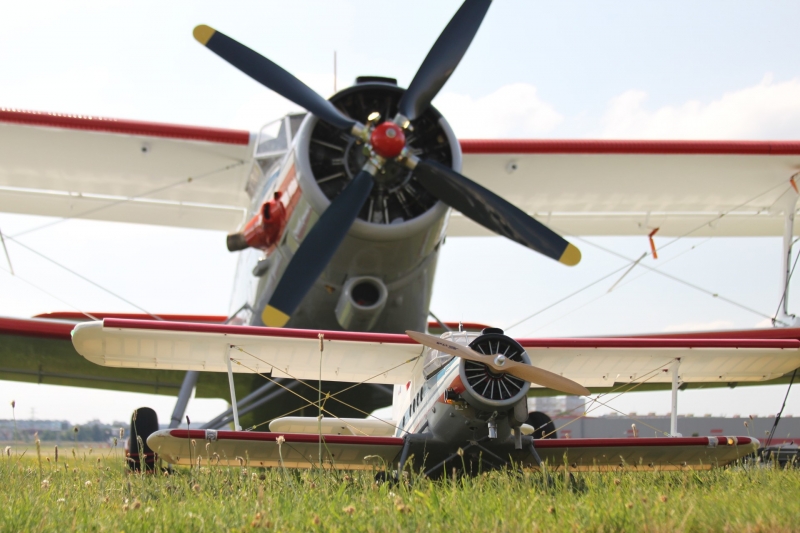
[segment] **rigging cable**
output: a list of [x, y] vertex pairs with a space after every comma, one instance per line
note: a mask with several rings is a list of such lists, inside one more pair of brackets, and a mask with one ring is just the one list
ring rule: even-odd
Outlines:
[[245, 164], [245, 160], [237, 162], [196, 176], [190, 176], [159, 188], [152, 189], [136, 195], [115, 200], [103, 205], [70, 216], [64, 217], [58, 219], [20, 232], [13, 235], [13, 237], [18, 237], [70, 220], [83, 217], [124, 203], [136, 201], [138, 199], [179, 186], [189, 184], [193, 182], [236, 167]]
[[[571, 298], [576, 295], [593, 286], [614, 274], [622, 271], [632, 266], [637, 261], [629, 259], [629, 262], [618, 269], [600, 278], [576, 291], [553, 303], [541, 309], [506, 328], [508, 330], [515, 327], [540, 314]], [[769, 188], [763, 192], [732, 208], [714, 217], [710, 220], [679, 236], [670, 241], [660, 248], [663, 249], [667, 247], [699, 230], [748, 204], [780, 187], [784, 183], [779, 183]], [[565, 235], [575, 238], [580, 238], [566, 233]], [[740, 307], [740, 303], [730, 302]], [[746, 308], [749, 311], [753, 312], [754, 310]], [[771, 316], [763, 315], [768, 318], [772, 318]], [[558, 230], [554, 226], [553, 230]], [[785, 188], [788, 192], [789, 187]], [[761, 314], [760, 312], [755, 311], [756, 313]], [[663, 274], [669, 277], [669, 275], [662, 273]]]
[[107, 293], [138, 309], [148, 315], [158, 320], [164, 320], [160, 317], [152, 313], [121, 296], [86, 277], [58, 262], [22, 243], [13, 237], [6, 235], [6, 238], [11, 241], [55, 265], [85, 281]]
[[84, 315], [92, 320], [100, 320], [93, 315], [62, 299], [30, 281], [18, 275], [13, 274], [9, 271], [0, 267], [0, 271], [1, 270], [5, 272], [14, 276], [14, 278], [25, 283], [29, 285], [35, 289], [75, 310]]

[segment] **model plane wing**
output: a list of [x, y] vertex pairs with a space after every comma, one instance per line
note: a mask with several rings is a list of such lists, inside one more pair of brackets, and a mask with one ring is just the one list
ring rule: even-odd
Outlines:
[[[397, 437], [324, 435], [321, 444], [319, 434], [305, 434], [173, 429], [157, 431], [148, 438], [148, 445], [170, 464], [218, 464], [230, 466], [281, 466], [291, 468], [308, 468], [317, 466], [321, 452], [324, 465], [342, 469], [394, 469], [405, 441]], [[747, 437], [693, 437], [687, 438], [577, 439], [546, 439], [534, 441], [540, 458], [551, 468], [559, 469], [566, 466], [571, 470], [656, 470], [707, 469], [728, 464], [756, 451], [759, 445], [758, 440]], [[531, 466], [534, 458], [525, 450], [514, 450], [512, 445], [507, 454], [520, 465]], [[424, 435], [414, 435], [412, 448], [419, 452], [417, 457], [425, 457], [426, 439]]]
[[[229, 356], [234, 362], [234, 372], [265, 373], [277, 377], [338, 381], [404, 384], [410, 380], [424, 349], [405, 335], [304, 330], [152, 321], [107, 319], [78, 325], [73, 332], [73, 343], [78, 352], [90, 361], [107, 366], [177, 370], [226, 371]], [[643, 338], [520, 339], [534, 365], [591, 387], [601, 388], [629, 382], [668, 383], [672, 380], [669, 370], [676, 360], [680, 360], [679, 377], [680, 382], [724, 383], [765, 381], [784, 376], [800, 366], [800, 339]], [[324, 351], [320, 353], [319, 333], [324, 335]]]
[[753, 453], [758, 449], [759, 440], [747, 437], [671, 437], [664, 438], [592, 439], [545, 439], [536, 441], [536, 448], [542, 460], [552, 467], [560, 468], [566, 465], [572, 470], [588, 471], [607, 470], [653, 470], [706, 469], [725, 465]]
[[655, 338], [586, 338], [582, 339], [518, 339], [531, 358], [532, 364], [576, 381], [587, 387], [608, 387], [618, 383], [670, 383], [672, 365], [678, 363], [678, 378], [680, 382], [729, 383], [748, 381], [765, 381], [790, 373], [800, 366], [800, 342], [796, 339]]
[[384, 420], [373, 417], [365, 418], [340, 418], [324, 417], [320, 420], [316, 417], [286, 416], [270, 421], [269, 426], [270, 431], [277, 433], [309, 434], [338, 435], [385, 436], [393, 436], [397, 429], [397, 421]]
[[61, 217], [72, 217], [232, 231], [242, 222], [249, 202], [245, 187], [253, 162], [253, 139], [249, 132], [48, 113], [0, 110], [0, 211]]
[[[73, 332], [73, 343], [77, 351], [90, 361], [106, 366], [174, 370], [227, 371], [229, 358], [234, 361], [233, 372], [269, 374], [273, 377], [351, 382], [388, 383], [408, 383], [416, 365], [420, 365], [421, 346], [404, 335], [345, 332], [326, 332], [245, 326], [213, 325], [110, 319], [99, 322], [89, 322], [78, 325]], [[324, 351], [320, 351], [319, 332], [324, 335]]]
[[347, 470], [382, 468], [393, 463], [400, 452], [404, 442], [402, 438], [386, 437], [329, 435], [324, 437], [322, 446], [318, 435], [256, 432], [201, 430], [164, 430], [153, 433], [147, 440], [148, 446], [171, 464], [219, 464], [231, 466], [247, 463], [252, 466], [280, 466], [292, 468], [306, 468], [317, 466], [321, 449], [324, 465]]

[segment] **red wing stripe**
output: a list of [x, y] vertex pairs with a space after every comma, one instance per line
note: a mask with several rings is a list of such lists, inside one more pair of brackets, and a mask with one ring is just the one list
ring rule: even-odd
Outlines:
[[800, 141], [696, 141], [628, 140], [538, 140], [469, 139], [459, 141], [464, 154], [623, 154], [684, 155], [800, 155]]
[[679, 437], [657, 438], [641, 437], [643, 438], [590, 438], [568, 439], [540, 439], [534, 441], [535, 447], [540, 449], [555, 448], [577, 448], [610, 447], [678, 446], [708, 446], [710, 438], [717, 439], [717, 446], [725, 446], [748, 445], [755, 440], [748, 437]]
[[[330, 340], [398, 344], [417, 344], [404, 334], [395, 334], [329, 331], [214, 324], [107, 318], [103, 320], [103, 327], [111, 328], [227, 334], [285, 338], [317, 339], [320, 332], [325, 333], [325, 338]], [[558, 338], [544, 339], [517, 339], [524, 348], [609, 348], [613, 349], [640, 348], [744, 348], [767, 349], [800, 349], [800, 339], [728, 339], [706, 338]]]
[[[301, 434], [266, 432], [224, 431], [217, 431], [217, 440], [239, 440], [269, 442], [274, 442], [279, 436], [283, 436], [288, 443], [319, 443], [318, 434]], [[391, 437], [357, 436], [324, 435], [324, 441], [333, 444], [402, 446], [404, 442], [403, 438]], [[206, 436], [205, 430], [189, 430], [175, 429], [170, 431], [170, 436], [177, 438], [203, 440]]]
[[66, 340], [71, 340], [71, 332], [75, 325], [73, 322], [59, 322], [51, 320], [31, 319], [4, 318], [0, 317], [0, 334], [50, 338]]
[[225, 144], [248, 145], [250, 141], [250, 132], [246, 131], [139, 121], [114, 119], [98, 117], [5, 109], [0, 108], [0, 122], [12, 123], [32, 126], [49, 127], [132, 135], [169, 138]]
[[326, 340], [364, 342], [399, 344], [418, 344], [404, 334], [388, 334], [294, 329], [251, 326], [225, 325], [145, 320], [129, 320], [105, 318], [102, 323], [105, 328], [136, 329], [147, 330], [226, 334], [233, 335], [245, 335], [267, 337], [310, 339], [318, 340], [318, 333], [324, 333]]

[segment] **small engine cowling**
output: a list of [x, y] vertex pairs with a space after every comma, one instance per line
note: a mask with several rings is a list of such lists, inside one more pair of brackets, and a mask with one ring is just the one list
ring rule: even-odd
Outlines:
[[257, 213], [245, 226], [241, 232], [227, 235], [227, 247], [229, 251], [239, 251], [249, 247], [266, 250], [279, 241], [286, 223], [286, 211], [281, 199], [281, 192], [275, 192], [273, 199], [264, 203]]
[[[459, 368], [459, 374], [465, 390], [462, 394], [467, 403], [480, 410], [487, 411], [510, 408], [525, 398], [530, 387], [530, 383], [507, 373], [496, 373], [488, 365], [473, 361], [461, 360]], [[530, 358], [522, 346], [513, 339], [503, 334], [503, 330], [496, 328], [486, 328], [479, 337], [475, 338], [469, 345], [473, 350], [487, 355], [492, 354], [502, 354], [508, 359], [519, 362], [530, 364]]]

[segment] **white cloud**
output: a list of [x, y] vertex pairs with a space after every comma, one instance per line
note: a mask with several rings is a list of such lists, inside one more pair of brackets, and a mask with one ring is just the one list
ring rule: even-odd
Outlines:
[[500, 138], [529, 137], [543, 134], [551, 131], [563, 121], [563, 117], [550, 105], [542, 101], [538, 96], [536, 87], [525, 83], [516, 83], [503, 86], [494, 92], [479, 98], [453, 93], [444, 93], [438, 96], [434, 104], [444, 115], [459, 138]]
[[771, 75], [767, 75], [758, 85], [725, 93], [719, 99], [706, 103], [694, 100], [675, 106], [665, 106], [654, 110], [646, 109], [647, 92], [631, 89], [612, 100], [603, 118], [602, 137], [611, 138], [688, 139], [795, 139], [800, 137], [800, 78], [774, 84]]

